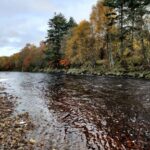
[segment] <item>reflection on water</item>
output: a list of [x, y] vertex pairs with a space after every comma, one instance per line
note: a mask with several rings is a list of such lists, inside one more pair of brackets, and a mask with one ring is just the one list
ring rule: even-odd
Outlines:
[[[31, 137], [43, 143], [45, 149], [53, 148], [63, 150], [69, 149], [70, 150], [82, 150], [93, 149], [97, 150], [114, 149], [149, 149], [150, 145], [150, 81], [127, 79], [108, 78], [93, 76], [79, 76], [57, 75], [22, 73], [4, 73], [6, 72], [0, 74], [0, 82], [5, 85], [8, 93], [14, 94], [19, 97], [15, 113], [29, 112], [33, 119], [36, 125], [35, 131], [29, 135]], [[38, 146], [34, 149], [41, 149]], [[9, 80], [2, 80], [7, 79]]]

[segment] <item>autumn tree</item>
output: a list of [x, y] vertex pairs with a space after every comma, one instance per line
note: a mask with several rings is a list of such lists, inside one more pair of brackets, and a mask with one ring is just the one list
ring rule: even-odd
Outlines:
[[101, 50], [103, 50], [105, 46], [105, 37], [107, 30], [106, 28], [107, 18], [105, 15], [107, 11], [107, 8], [103, 6], [102, 2], [98, 1], [96, 5], [96, 7], [95, 5], [92, 9], [92, 12], [90, 16], [90, 20], [93, 32], [94, 35], [96, 40], [97, 40], [98, 45], [98, 49]]
[[71, 63], [71, 64], [75, 64], [79, 66], [82, 65], [90, 65], [94, 66], [98, 55], [96, 50], [95, 47], [95, 38], [94, 38], [92, 33], [91, 24], [87, 21], [82, 21], [78, 26], [73, 29], [72, 33], [68, 38], [67, 42], [66, 43], [66, 52], [65, 54], [68, 59]]
[[9, 68], [8, 64], [9, 66], [8, 62], [8, 59], [10, 58], [6, 57], [0, 57], [0, 71], [7, 71]]
[[112, 66], [114, 65], [113, 50], [112, 39], [116, 38], [115, 37], [115, 35], [113, 38], [114, 33], [116, 33], [115, 30], [116, 28], [114, 27], [115, 23], [116, 13], [114, 9], [109, 7], [105, 6], [103, 1], [98, 1], [96, 5], [93, 7], [92, 12], [90, 16], [90, 19], [93, 31], [93, 34], [97, 42], [97, 48], [99, 49], [100, 55], [100, 59], [108, 59], [110, 64], [110, 66]]

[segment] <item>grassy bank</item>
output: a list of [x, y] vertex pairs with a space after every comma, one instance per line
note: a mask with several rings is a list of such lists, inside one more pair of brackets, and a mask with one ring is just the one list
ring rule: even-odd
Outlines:
[[74, 75], [90, 75], [107, 76], [111, 76], [126, 77], [137, 78], [150, 79], [150, 70], [146, 69], [134, 68], [132, 68], [128, 70], [125, 69], [120, 67], [121, 68], [116, 67], [112, 68], [98, 67], [93, 67], [95, 68], [89, 67], [81, 67], [79, 68], [60, 69], [54, 69], [50, 68], [40, 69], [34, 69], [33, 72], [38, 72], [55, 73], [62, 73]]

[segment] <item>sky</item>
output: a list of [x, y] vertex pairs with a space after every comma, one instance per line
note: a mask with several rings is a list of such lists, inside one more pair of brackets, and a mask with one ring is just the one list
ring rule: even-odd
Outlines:
[[53, 17], [55, 12], [58, 13], [60, 12], [65, 15], [66, 18], [69, 18], [71, 16], [79, 23], [80, 21], [84, 19], [88, 20], [92, 9], [92, 6], [96, 4], [97, 0], [0, 0], [0, 56], [9, 56], [17, 52], [18, 52], [28, 43], [34, 44], [38, 46], [40, 41], [44, 40], [46, 36], [48, 27], [47, 24], [48, 24], [48, 20]]

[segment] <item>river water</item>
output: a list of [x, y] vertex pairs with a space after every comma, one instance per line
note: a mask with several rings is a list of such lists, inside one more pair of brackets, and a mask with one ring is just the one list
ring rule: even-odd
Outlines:
[[[60, 150], [111, 150], [140, 149], [149, 150], [150, 146], [150, 81], [109, 77], [87, 76], [76, 76], [56, 74], [32, 73], [4, 72], [0, 72], [0, 84], [4, 86], [6, 92], [15, 96], [18, 97], [17, 100], [14, 115], [26, 112], [28, 112], [31, 116], [35, 125], [35, 129], [27, 137], [32, 138], [44, 145], [42, 149], [47, 150], [53, 149]], [[41, 147], [35, 146], [36, 150], [41, 149]]]

